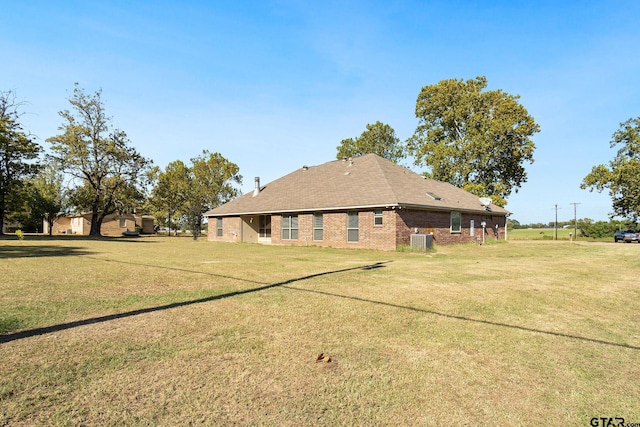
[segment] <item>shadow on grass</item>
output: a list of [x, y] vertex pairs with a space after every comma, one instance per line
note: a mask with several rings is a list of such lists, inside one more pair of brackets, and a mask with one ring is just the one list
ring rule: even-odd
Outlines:
[[0, 259], [19, 258], [50, 257], [76, 256], [79, 255], [89, 255], [95, 253], [80, 247], [45, 245], [37, 245], [19, 244], [21, 245], [4, 246], [0, 246]]
[[207, 272], [176, 267], [172, 267], [149, 264], [142, 263], [129, 261], [116, 260], [105, 258], [98, 258], [89, 256], [85, 258], [101, 261], [117, 263], [157, 269], [169, 270], [216, 277], [263, 285], [271, 285], [270, 283], [264, 282], [230, 276]]
[[[52, 235], [52, 236], [40, 234], [25, 234], [24, 242], [33, 241], [49, 241], [53, 242], [60, 241], [102, 241], [125, 242], [148, 243], [155, 243], [155, 241], [149, 238], [155, 235], [125, 236], [120, 235], [118, 236], [104, 236], [74, 235]], [[5, 234], [0, 236], [0, 241], [18, 241], [19, 239], [15, 235]]]
[[384, 261], [369, 265], [342, 269], [313, 274], [284, 281], [244, 290], [187, 301], [178, 302], [155, 307], [144, 308], [127, 312], [102, 316], [49, 326], [12, 333], [0, 335], [0, 344], [22, 339], [66, 330], [82, 326], [99, 323], [160, 311], [223, 299], [266, 290], [272, 288], [281, 287], [289, 284], [314, 278], [328, 275], [357, 270], [371, 270], [385, 267], [383, 265], [392, 261]]
[[625, 348], [635, 350], [640, 350], [639, 346], [613, 342], [563, 333], [532, 328], [524, 326], [514, 325], [487, 320], [477, 319], [418, 308], [385, 302], [327, 292], [310, 289], [306, 289], [288, 286], [283, 286], [284, 288], [292, 290], [314, 293], [329, 296], [347, 299], [401, 309], [408, 310], [415, 312], [437, 316], [445, 318], [500, 327], [513, 329], [565, 338], [605, 345]]

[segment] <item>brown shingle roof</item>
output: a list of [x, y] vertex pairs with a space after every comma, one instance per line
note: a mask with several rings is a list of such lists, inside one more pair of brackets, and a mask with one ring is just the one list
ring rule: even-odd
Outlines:
[[[477, 212], [486, 212], [476, 196], [450, 184], [426, 178], [375, 154], [368, 154], [351, 160], [335, 160], [316, 166], [304, 167], [263, 186], [259, 194], [253, 197], [253, 191], [208, 212], [205, 216], [222, 216], [246, 214], [335, 210], [380, 207], [411, 207], [423, 209], [454, 210]], [[495, 205], [490, 205], [491, 213], [503, 215], [509, 212]]]

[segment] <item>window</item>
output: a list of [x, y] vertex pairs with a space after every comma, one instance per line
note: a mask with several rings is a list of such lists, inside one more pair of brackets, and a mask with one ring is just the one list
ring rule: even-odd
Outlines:
[[314, 213], [313, 218], [313, 240], [318, 241], [324, 240], [323, 239], [323, 214], [319, 213]]
[[376, 209], [378, 210], [374, 210], [374, 226], [382, 226], [383, 224], [383, 213], [382, 209]]
[[451, 212], [451, 221], [450, 232], [453, 233], [461, 233], [461, 213], [459, 212]]
[[125, 228], [127, 227], [126, 223], [126, 219], [124, 218], [120, 218], [119, 221], [119, 227], [121, 228]]
[[347, 214], [347, 242], [359, 242], [359, 236], [358, 211], [349, 211]]
[[282, 240], [298, 240], [298, 215], [283, 215], [282, 218], [281, 231], [282, 229]]
[[218, 237], [222, 237], [223, 235], [223, 219], [221, 218], [217, 218], [216, 221], [216, 236]]
[[259, 219], [259, 237], [264, 238], [271, 238], [271, 216], [267, 215], [261, 215]]

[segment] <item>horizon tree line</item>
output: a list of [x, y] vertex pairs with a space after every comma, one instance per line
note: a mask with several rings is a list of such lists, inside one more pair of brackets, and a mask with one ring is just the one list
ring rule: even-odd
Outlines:
[[[196, 239], [200, 235], [205, 212], [238, 196], [242, 179], [238, 166], [218, 153], [205, 150], [186, 164], [181, 160], [170, 162], [163, 171], [135, 149], [124, 131], [115, 127], [106, 113], [101, 89], [89, 94], [76, 83], [68, 101], [72, 108], [58, 112], [61, 118], [60, 133], [46, 139], [50, 149], [47, 153], [20, 122], [22, 105], [12, 91], [0, 92], [0, 222], [17, 221], [34, 229], [45, 219], [51, 223], [58, 214], [74, 211], [91, 212], [91, 236], [100, 236], [101, 225], [106, 215], [130, 213], [140, 207], [153, 214], [159, 224], [175, 228], [179, 224], [192, 230]], [[451, 183], [480, 197], [490, 197], [495, 204], [505, 207], [509, 195], [527, 181], [525, 163], [533, 163], [535, 146], [532, 136], [540, 131], [540, 127], [515, 96], [500, 90], [487, 90], [487, 77], [479, 76], [472, 80], [448, 79], [422, 88], [417, 98], [415, 112], [418, 124], [413, 135], [402, 143], [392, 127], [379, 121], [368, 125], [359, 137], [343, 139], [336, 148], [338, 158], [375, 153], [396, 163], [411, 155], [415, 165], [425, 167], [424, 176]], [[613, 210], [609, 218], [621, 217], [631, 224], [637, 224], [640, 213], [640, 117], [622, 122], [610, 141], [610, 148], [619, 147], [617, 154], [609, 163], [594, 166], [579, 186], [590, 191], [609, 191]]]

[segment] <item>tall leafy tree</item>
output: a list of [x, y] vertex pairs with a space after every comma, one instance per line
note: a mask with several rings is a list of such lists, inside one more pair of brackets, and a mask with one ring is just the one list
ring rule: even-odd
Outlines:
[[627, 120], [620, 124], [620, 128], [614, 133], [610, 142], [610, 148], [619, 147], [616, 156], [607, 165], [603, 164], [593, 166], [591, 171], [583, 180], [581, 184], [582, 189], [596, 190], [601, 192], [607, 189], [612, 200], [612, 217], [617, 216], [625, 218], [633, 223], [637, 223], [640, 216], [640, 117]]
[[219, 153], [211, 153], [205, 150], [200, 156], [191, 159], [189, 194], [184, 206], [184, 212], [192, 231], [195, 240], [201, 233], [204, 213], [240, 195], [238, 188], [233, 184], [242, 184], [242, 177], [239, 173], [239, 167], [225, 158]]
[[194, 239], [198, 238], [201, 232], [205, 212], [218, 206], [238, 196], [239, 192], [235, 185], [242, 183], [242, 177], [239, 173], [239, 167], [225, 158], [219, 153], [211, 153], [205, 150], [199, 156], [192, 158], [189, 166], [178, 160], [171, 162], [163, 171], [159, 172], [157, 182], [151, 192], [150, 204], [158, 215], [162, 217], [160, 222], [172, 223], [183, 222], [191, 229]]
[[41, 151], [40, 145], [35, 142], [29, 134], [24, 131], [20, 122], [19, 103], [15, 103], [15, 94], [10, 92], [0, 92], [0, 235], [3, 231], [3, 226], [7, 212], [23, 204], [21, 198], [21, 191], [25, 180], [34, 175], [37, 171], [39, 166], [36, 161]]
[[497, 90], [486, 90], [487, 78], [482, 76], [465, 81], [456, 79], [443, 80], [436, 84], [423, 87], [417, 99], [415, 114], [419, 121], [415, 133], [408, 141], [409, 152], [414, 156], [416, 165], [423, 165], [429, 168], [428, 176], [453, 184], [479, 196], [490, 196], [497, 205], [504, 206], [512, 191], [517, 191], [527, 179], [524, 163], [532, 163], [535, 146], [531, 137], [540, 130], [539, 126], [518, 101], [519, 97]]
[[77, 208], [92, 212], [90, 235], [99, 236], [102, 223], [106, 216], [115, 212], [130, 210], [143, 200], [148, 170], [152, 162], [144, 157], [133, 148], [125, 132], [113, 127], [111, 120], [106, 114], [100, 89], [90, 96], [76, 84], [72, 96], [69, 100], [73, 111], [65, 110], [58, 112], [65, 122], [58, 128], [64, 133], [46, 139], [51, 144], [52, 156], [60, 165], [62, 169], [76, 179], [76, 186], [70, 194], [70, 200]]
[[168, 164], [164, 171], [159, 171], [155, 187], [152, 190], [149, 202], [153, 210], [158, 223], [167, 225], [170, 231], [172, 225], [176, 225], [186, 202], [189, 196], [191, 173], [190, 169], [179, 159]]
[[343, 139], [337, 149], [337, 158], [353, 157], [373, 153], [377, 154], [396, 163], [406, 156], [405, 146], [401, 143], [400, 139], [396, 137], [394, 128], [377, 120], [375, 124], [366, 124], [366, 129], [359, 137], [353, 138]]

